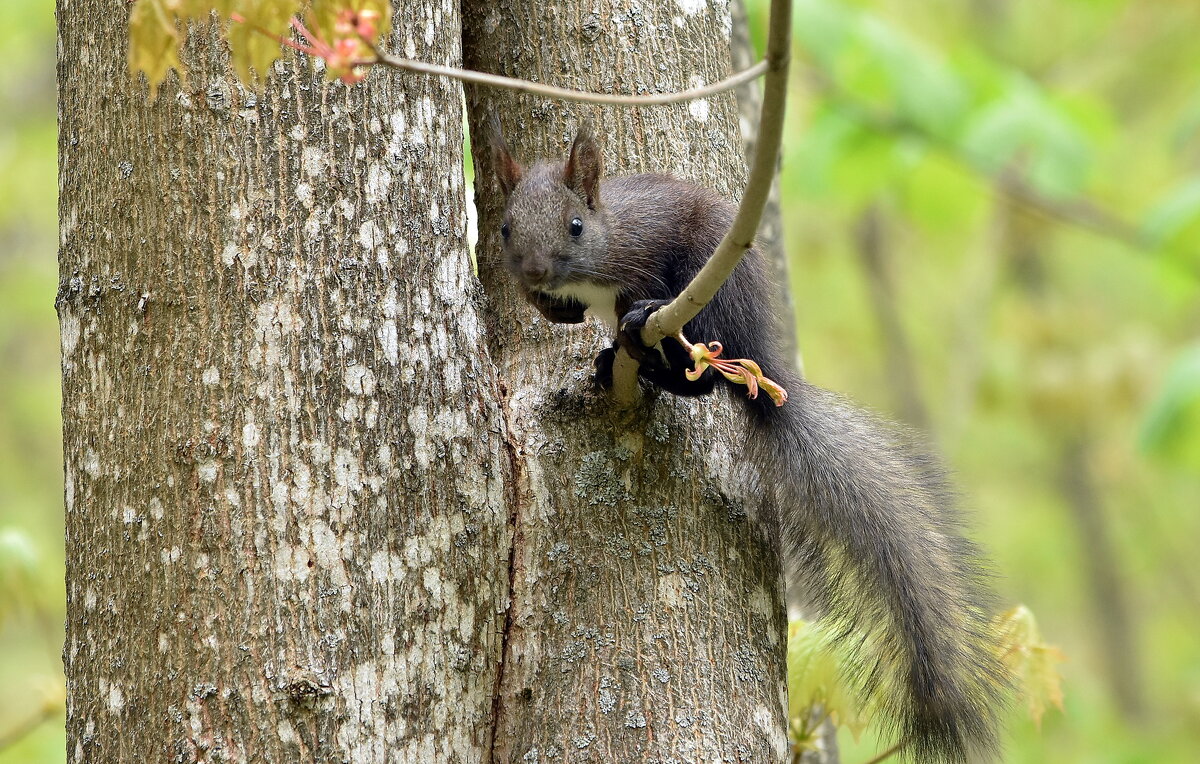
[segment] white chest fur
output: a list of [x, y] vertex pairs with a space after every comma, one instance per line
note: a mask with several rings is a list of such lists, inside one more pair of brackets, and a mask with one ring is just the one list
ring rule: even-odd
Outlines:
[[583, 283], [570, 283], [549, 292], [553, 296], [572, 298], [584, 304], [587, 308], [588, 314], [598, 317], [615, 333], [618, 327], [618, 320], [615, 303], [617, 292], [615, 288]]

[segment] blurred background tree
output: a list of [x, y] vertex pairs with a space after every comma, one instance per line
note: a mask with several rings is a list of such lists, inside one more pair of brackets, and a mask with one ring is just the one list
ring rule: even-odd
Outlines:
[[[1194, 547], [1200, 536], [1200, 53], [1194, 43], [1200, 6], [1171, 0], [880, 0], [876, 3], [797, 0], [795, 88], [781, 186], [798, 335], [808, 373], [817, 382], [928, 430], [977, 514], [978, 537], [996, 560], [1002, 599], [1031, 606], [1046, 637], [1067, 653], [1065, 712], [1049, 711], [1039, 729], [1021, 717], [1013, 721], [1006, 762], [1191, 762], [1200, 746], [1200, 567]], [[0, 683], [0, 762], [64, 761], [61, 715], [62, 503], [58, 347], [53, 300], [57, 285], [53, 2], [31, 0], [0, 5], [0, 44], [10, 60], [0, 73]], [[859, 743], [843, 735], [843, 762], [863, 761], [877, 748], [869, 736]], [[749, 0], [752, 27], [761, 33], [766, 2]]]

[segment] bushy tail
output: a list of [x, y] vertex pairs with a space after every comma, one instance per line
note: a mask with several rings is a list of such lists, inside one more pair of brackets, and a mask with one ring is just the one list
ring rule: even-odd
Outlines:
[[751, 452], [766, 484], [777, 486], [783, 558], [790, 590], [797, 590], [842, 639], [854, 641], [846, 652], [853, 656], [851, 683], [860, 687], [915, 760], [922, 762], [964, 761], [969, 752], [987, 752], [995, 743], [995, 715], [1008, 680], [996, 650], [976, 548], [963, 536], [954, 503], [939, 468], [897, 428], [853, 408], [835, 396], [795, 378], [778, 380], [790, 391], [790, 401], [780, 408], [752, 402]]

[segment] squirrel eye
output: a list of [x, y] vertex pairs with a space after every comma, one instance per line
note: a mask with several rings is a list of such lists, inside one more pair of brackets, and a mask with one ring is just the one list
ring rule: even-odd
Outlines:
[[576, 237], [580, 236], [583, 230], [583, 221], [578, 217], [576, 217], [571, 220], [569, 230], [571, 236]]
[[510, 230], [508, 222], [503, 222], [500, 231], [503, 239], [508, 240], [510, 234]]

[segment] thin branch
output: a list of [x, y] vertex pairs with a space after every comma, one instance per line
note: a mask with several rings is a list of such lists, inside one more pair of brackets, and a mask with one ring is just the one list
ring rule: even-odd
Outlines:
[[[791, 0], [772, 0], [766, 57], [768, 67], [764, 81], [764, 91], [755, 158], [740, 206], [730, 229], [704, 267], [672, 302], [653, 313], [642, 332], [642, 341], [650, 347], [665, 337], [675, 335], [709, 303], [753, 244], [777, 167], [786, 101], [791, 37]], [[614, 368], [614, 395], [619, 405], [629, 405], [637, 398], [636, 378], [619, 379]]]
[[676, 334], [706, 306], [745, 254], [752, 246], [778, 163], [787, 93], [787, 80], [790, 57], [791, 0], [772, 0], [766, 61], [771, 64], [764, 81], [764, 93], [755, 158], [741, 203], [732, 225], [711, 258], [681, 294], [668, 305], [652, 314], [643, 338], [650, 345], [664, 337]]
[[1055, 199], [1047, 196], [1035, 188], [1024, 178], [1010, 171], [990, 177], [985, 169], [972, 165], [973, 170], [993, 180], [998, 191], [1042, 215], [1119, 241], [1136, 249], [1149, 250], [1157, 248], [1151, 237], [1137, 227], [1085, 198], [1065, 199]]
[[[767, 59], [717, 82], [676, 92], [642, 95], [609, 94], [555, 87], [517, 78], [435, 64], [385, 54], [369, 36], [359, 33], [356, 38], [372, 51], [373, 57], [346, 62], [350, 71], [381, 65], [400, 70], [444, 77], [485, 86], [512, 90], [553, 99], [598, 104], [633, 106], [663, 105], [694, 100], [717, 94], [754, 80], [771, 69]], [[251, 25], [254, 30], [290, 48], [328, 61], [337, 52], [325, 41], [320, 39], [306, 28], [298, 17], [292, 17], [290, 25], [308, 45], [298, 44], [284, 36], [277, 35], [257, 25]], [[235, 13], [229, 17], [236, 23], [247, 23], [245, 18]]]
[[863, 763], [866, 764], [879, 764], [899, 752], [904, 745], [906, 741], [902, 740], [873, 758]]
[[[554, 99], [590, 103], [635, 106], [660, 105], [699, 99], [725, 91], [752, 80], [769, 71], [769, 62], [765, 60], [720, 81], [678, 92], [644, 95], [607, 94], [555, 87], [525, 80], [476, 71], [444, 66], [377, 53], [376, 63], [401, 70], [441, 76], [481, 85], [512, 90]], [[363, 64], [372, 63], [364, 60]]]
[[[792, 292], [786, 287], [790, 283], [781, 204], [781, 193], [778, 174], [776, 174], [758, 233], [757, 243], [772, 271], [772, 281], [777, 287], [774, 295], [778, 324], [781, 330], [780, 347], [786, 357], [795, 359], [802, 372], [803, 364], [796, 334], [794, 302]], [[744, 146], [744, 160], [748, 165], [753, 159], [757, 137], [757, 118], [761, 109], [761, 92], [756, 82], [752, 81], [736, 88], [740, 130]], [[751, 38], [745, 0], [736, 0], [729, 4], [733, 21], [731, 43], [734, 68], [746, 68], [755, 61], [757, 56]]]

